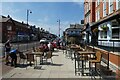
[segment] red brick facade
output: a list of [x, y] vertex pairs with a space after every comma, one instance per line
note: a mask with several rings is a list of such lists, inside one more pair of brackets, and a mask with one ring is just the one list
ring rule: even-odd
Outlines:
[[[113, 5], [113, 9], [111, 13], [110, 11], [110, 6], [109, 8], [110, 4], [109, 0], [106, 1], [106, 16], [104, 16], [103, 9], [104, 8], [103, 5], [104, 5], [102, 1], [104, 0], [101, 1], [100, 2], [98, 6], [97, 5], [96, 7], [97, 3], [96, 1], [100, 1], [98, 0], [95, 0], [95, 2], [86, 2], [88, 1], [84, 0], [84, 6], [86, 6], [88, 3], [91, 3], [90, 14], [91, 14], [90, 17], [91, 18], [89, 22], [90, 23], [94, 22], [95, 23], [104, 19], [107, 17], [108, 17], [117, 12], [118, 12], [119, 9], [120, 11], [120, 7], [118, 10], [116, 7], [118, 4], [115, 2], [118, 0], [114, 0]], [[112, 53], [110, 53], [109, 56], [109, 61], [116, 66], [118, 66], [115, 68], [118, 68], [119, 67], [120, 69], [120, 55], [118, 55], [119, 53], [118, 54]], [[87, 19], [86, 14], [87, 12], [84, 13], [85, 18], [84, 16], [85, 24], [87, 24], [87, 20], [86, 17]], [[96, 14], [99, 9], [99, 18], [97, 21], [96, 17]], [[93, 29], [97, 26], [92, 26], [91, 29]], [[117, 71], [118, 74], [120, 71], [119, 69], [115, 71]], [[106, 52], [103, 52], [103, 54], [106, 54]], [[85, 11], [86, 11], [86, 7], [85, 7]], [[105, 55], [104, 58], [106, 58]]]

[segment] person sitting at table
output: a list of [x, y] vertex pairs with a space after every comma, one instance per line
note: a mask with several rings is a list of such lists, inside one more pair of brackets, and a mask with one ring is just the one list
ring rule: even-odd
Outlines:
[[44, 44], [43, 49], [44, 47], [44, 52], [48, 52], [49, 50], [48, 45], [46, 44]]
[[50, 41], [47, 46], [48, 46], [49, 51], [52, 51], [53, 49], [53, 47]]

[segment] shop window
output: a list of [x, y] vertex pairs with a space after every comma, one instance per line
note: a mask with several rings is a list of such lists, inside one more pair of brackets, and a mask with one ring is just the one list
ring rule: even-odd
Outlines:
[[120, 29], [118, 28], [113, 28], [112, 31], [112, 38], [115, 39], [120, 39], [120, 35], [119, 37], [120, 33]]
[[107, 38], [107, 31], [102, 31], [100, 32], [101, 40], [103, 38]]

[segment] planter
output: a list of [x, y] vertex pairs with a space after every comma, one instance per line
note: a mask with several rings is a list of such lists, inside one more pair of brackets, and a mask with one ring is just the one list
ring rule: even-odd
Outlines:
[[98, 32], [98, 28], [96, 28], [92, 30], [94, 31], [92, 32]]
[[100, 27], [104, 30], [102, 31], [107, 31], [109, 28], [106, 26], [104, 26]]

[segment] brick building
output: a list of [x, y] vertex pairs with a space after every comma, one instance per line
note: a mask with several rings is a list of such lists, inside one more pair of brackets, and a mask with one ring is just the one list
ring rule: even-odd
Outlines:
[[[31, 29], [27, 27], [27, 25], [22, 22], [19, 22], [14, 20], [8, 15], [7, 17], [3, 16], [0, 17], [2, 17], [0, 21], [0, 25], [2, 26], [0, 26], [2, 34], [1, 42], [6, 42], [9, 38], [13, 41], [11, 42], [24, 41], [26, 40], [26, 37], [27, 39], [29, 35], [28, 35], [30, 30]], [[24, 39], [21, 39], [22, 38]]]
[[[97, 32], [99, 30], [97, 37], [98, 37], [98, 45], [107, 46], [106, 45], [106, 43], [109, 43], [107, 42], [106, 41], [110, 40], [108, 41], [111, 43], [107, 45], [108, 46], [113, 46], [111, 42], [110, 41], [111, 40], [117, 42], [115, 41], [120, 39], [120, 0], [115, 0], [113, 3], [111, 0], [109, 1], [105, 0], [101, 1], [99, 0], [95, 0], [95, 2], [88, 2], [85, 0], [84, 5], [84, 12], [85, 12], [84, 14], [85, 26], [88, 22], [90, 25], [89, 24], [91, 31], [95, 33], [96, 32], [94, 32], [96, 28], [98, 29]], [[117, 48], [120, 44], [120, 43], [116, 42], [118, 43], [115, 43], [115, 45]], [[91, 35], [88, 36], [91, 37], [93, 36]], [[101, 39], [102, 40], [102, 44], [101, 41]], [[107, 40], [105, 41], [103, 41], [103, 40]], [[90, 39], [92, 38], [88, 38]]]
[[[85, 11], [84, 15], [85, 25], [89, 23], [90, 24], [89, 27], [91, 29], [89, 29], [92, 34], [93, 35], [87, 35], [92, 38], [85, 38], [87, 39], [91, 39], [91, 41], [95, 41], [96, 39], [96, 43], [100, 48], [108, 50], [109, 54], [109, 58], [110, 68], [111, 66], [114, 70], [115, 71], [120, 72], [120, 67], [119, 69], [120, 65], [119, 63], [120, 55], [119, 57], [120, 53], [120, 0], [94, 0], [94, 2], [91, 1], [93, 0], [88, 0], [91, 2], [87, 2], [87, 0], [84, 0], [84, 5]], [[96, 36], [97, 37], [92, 37], [92, 36]]]
[[1, 16], [0, 24], [1, 26], [0, 27], [2, 36], [1, 34], [1, 42], [6, 42], [8, 38], [12, 38], [15, 34], [16, 36], [15, 28], [15, 24], [13, 20], [11, 20], [13, 19], [9, 17], [11, 16], [5, 17], [6, 16]]
[[77, 40], [73, 42], [76, 43], [78, 43], [76, 44], [80, 43], [81, 39], [80, 41], [81, 37], [80, 39], [81, 35], [80, 36], [83, 26], [83, 24], [70, 24], [70, 27], [65, 30], [64, 35], [65, 39], [68, 43], [72, 43], [73, 38], [74, 39]]
[[0, 30], [1, 36], [0, 41], [4, 43], [5, 42], [10, 38], [12, 42], [22, 42], [35, 41], [39, 41], [41, 38], [46, 37], [44, 38], [52, 37], [52, 38], [56, 37], [56, 36], [52, 34], [47, 31], [45, 31], [42, 27], [40, 30], [39, 26], [37, 29], [35, 25], [33, 26], [25, 24], [23, 21], [19, 22], [19, 21], [14, 20], [8, 15], [7, 17], [3, 16], [0, 16], [1, 17], [0, 22]]

